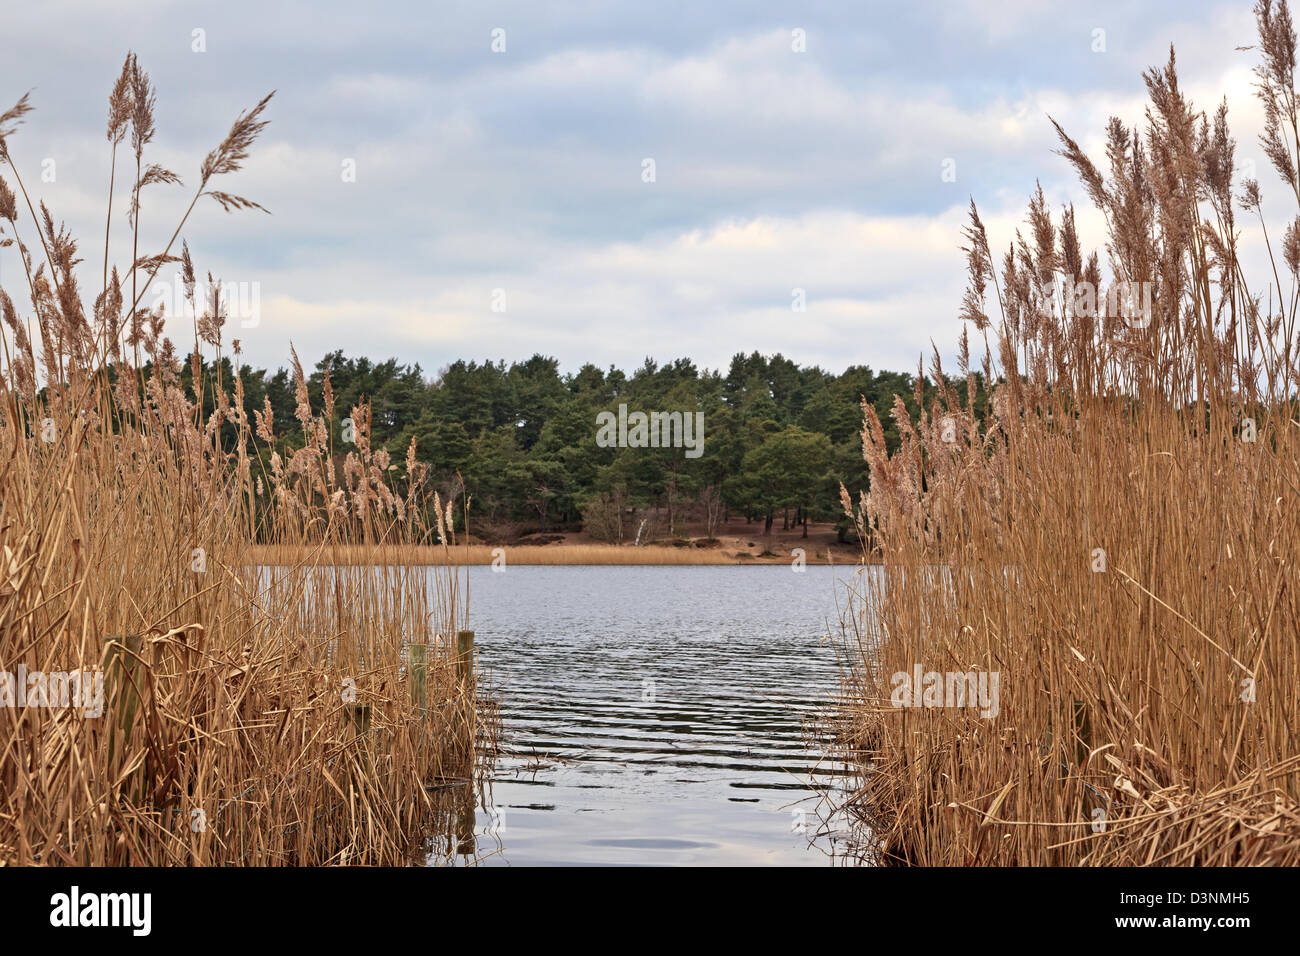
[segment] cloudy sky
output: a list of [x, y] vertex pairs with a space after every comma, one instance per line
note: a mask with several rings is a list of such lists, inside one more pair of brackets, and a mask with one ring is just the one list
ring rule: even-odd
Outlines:
[[[1205, 110], [1227, 94], [1242, 161], [1264, 165], [1255, 141], [1260, 116], [1250, 92], [1253, 24], [1249, 2], [943, 3], [762, 2], [658, 3], [610, 2], [204, 2], [51, 0], [7, 8], [1, 109], [30, 88], [36, 109], [10, 145], [24, 179], [78, 235], [88, 264], [101, 263], [109, 155], [104, 133], [107, 94], [128, 49], [136, 52], [158, 88], [158, 135], [144, 158], [180, 173], [187, 187], [155, 187], [144, 197], [144, 251], [160, 252], [190, 196], [202, 156], [223, 137], [235, 115], [275, 88], [268, 128], [244, 171], [214, 186], [251, 197], [273, 212], [227, 214], [205, 201], [184, 230], [200, 270], [259, 291], [257, 326], [231, 330], [254, 365], [285, 365], [291, 340], [307, 363], [334, 349], [419, 363], [431, 374], [455, 358], [517, 360], [542, 351], [571, 371], [588, 361], [625, 367], [686, 356], [706, 367], [724, 367], [736, 351], [777, 352], [836, 371], [854, 363], [907, 370], [932, 340], [951, 355], [964, 276], [959, 233], [970, 196], [979, 204], [996, 247], [1011, 241], [1037, 177], [1055, 206], [1084, 199], [1055, 145], [1047, 114], [1056, 118], [1098, 159], [1106, 117], [1142, 120], [1142, 69], [1164, 61], [1174, 42], [1185, 87]], [[129, 262], [123, 193], [118, 195], [113, 256]], [[0, 280], [14, 292], [21, 274], [16, 252], [0, 249]], [[193, 340], [179, 321], [169, 331], [183, 348]], [[1087, 238], [1101, 242], [1095, 217], [1083, 217]], [[803, 290], [806, 312], [792, 310], [795, 289]], [[82, 280], [98, 288], [98, 264]]]

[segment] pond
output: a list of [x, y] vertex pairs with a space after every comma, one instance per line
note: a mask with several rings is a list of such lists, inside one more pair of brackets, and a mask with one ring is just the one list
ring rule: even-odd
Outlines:
[[478, 796], [474, 837], [458, 860], [478, 865], [824, 865], [841, 860], [834, 820], [824, 821], [826, 795], [837, 795], [843, 768], [825, 762], [810, 737], [816, 718], [837, 692], [840, 670], [833, 641], [853, 568], [755, 566], [514, 566], [498, 573], [485, 566], [470, 569], [470, 621], [476, 631], [481, 685], [500, 704], [501, 748], [490, 782]]

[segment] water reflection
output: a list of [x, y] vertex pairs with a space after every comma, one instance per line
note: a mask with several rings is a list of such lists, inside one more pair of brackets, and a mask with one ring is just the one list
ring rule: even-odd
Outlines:
[[836, 797], [843, 768], [821, 762], [819, 749], [809, 746], [808, 729], [838, 687], [839, 671], [833, 644], [825, 637], [837, 629], [836, 588], [851, 568], [716, 567], [510, 567], [504, 574], [477, 567], [471, 571], [471, 618], [477, 633], [480, 673], [500, 707], [501, 753], [490, 778], [482, 788], [458, 787], [443, 848], [455, 847], [456, 861], [477, 864], [742, 864], [825, 865], [839, 849], [820, 816], [825, 797]]

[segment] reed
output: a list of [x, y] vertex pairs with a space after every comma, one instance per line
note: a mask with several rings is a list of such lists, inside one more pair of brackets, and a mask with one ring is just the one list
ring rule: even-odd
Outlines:
[[[988, 420], [976, 419], [968, 330], [959, 352], [967, 389], [951, 387], [935, 355], [928, 401], [915, 422], [896, 404], [901, 446], [889, 455], [874, 410], [865, 407], [864, 455], [871, 468], [871, 492], [845, 505], [882, 568], [860, 576], [847, 626], [849, 664], [840, 749], [860, 770], [849, 810], [861, 820], [871, 862], [913, 865], [1294, 865], [1300, 862], [1300, 588], [1300, 429], [1295, 318], [1300, 275], [1300, 218], [1282, 232], [1281, 261], [1252, 288], [1238, 257], [1239, 230], [1265, 227], [1258, 183], [1233, 196], [1234, 151], [1225, 105], [1208, 118], [1185, 99], [1171, 51], [1169, 62], [1144, 76], [1151, 102], [1142, 134], [1112, 119], [1104, 174], [1059, 126], [1062, 149], [1107, 222], [1111, 282], [1152, 282], [1151, 314], [1100, 315], [1079, 290], [1102, 285], [1098, 257], [1082, 255], [1071, 209], [1054, 222], [1039, 191], [999, 271], [974, 203], [966, 235], [971, 281], [962, 313], [985, 343], [983, 375], [997, 384]], [[1294, 61], [1297, 46], [1286, 3], [1257, 5], [1260, 92], [1268, 122], [1264, 142], [1270, 161], [1300, 203]], [[946, 697], [907, 701], [900, 691], [919, 665], [923, 672], [999, 675], [996, 717]]]
[[[346, 454], [327, 445], [332, 407], [313, 411], [297, 366], [304, 446], [284, 462], [271, 446], [269, 409], [248, 420], [238, 379], [231, 402], [221, 384], [195, 375], [193, 393], [180, 386], [181, 359], [163, 332], [163, 314], [137, 308], [164, 264], [179, 263], [192, 290], [195, 272], [187, 243], [174, 255], [175, 242], [201, 199], [231, 211], [261, 207], [215, 187], [216, 178], [237, 172], [264, 126], [269, 96], [239, 118], [202, 164], [190, 208], [158, 254], [139, 255], [123, 269], [103, 264], [103, 286], [91, 305], [79, 295], [77, 243], [46, 209], [27, 200], [9, 142], [30, 109], [27, 96], [0, 117], [0, 240], [19, 250], [28, 284], [21, 295], [0, 289], [5, 370], [0, 387], [0, 669], [12, 677], [0, 687], [0, 865], [238, 865], [397, 864], [439, 847], [444, 810], [434, 792], [467, 783], [481, 767], [486, 730], [477, 724], [475, 691], [457, 683], [455, 633], [466, 626], [469, 596], [450, 557], [434, 570], [390, 565], [332, 567], [320, 558], [332, 544], [346, 543], [358, 557], [389, 541], [438, 539], [448, 556], [456, 540], [410, 449], [404, 494], [393, 490], [386, 453], [369, 448], [366, 407], [352, 409], [358, 441]], [[128, 57], [110, 100], [108, 139], [115, 153], [129, 130], [135, 169], [129, 187], [132, 246], [148, 241], [145, 196], [180, 177], [147, 161], [156, 95], [134, 56]], [[221, 353], [228, 308], [216, 293], [204, 304], [191, 300], [199, 341], [190, 360], [198, 370], [200, 342]], [[273, 567], [248, 559], [254, 538], [297, 553], [295, 560]], [[61, 674], [86, 674], [84, 695], [61, 701]], [[407, 671], [403, 654], [412, 643], [426, 646], [422, 667]], [[30, 336], [13, 298], [30, 301], [38, 333]], [[438, 529], [423, 528], [420, 515], [437, 512]], [[415, 672], [428, 682], [422, 694], [408, 684]]]

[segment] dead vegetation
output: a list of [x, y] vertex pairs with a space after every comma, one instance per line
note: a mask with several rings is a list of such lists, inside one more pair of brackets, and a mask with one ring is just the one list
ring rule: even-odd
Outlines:
[[[312, 410], [295, 357], [305, 447], [283, 462], [267, 443], [269, 409], [248, 421], [237, 380], [232, 403], [217, 382], [195, 375], [197, 394], [181, 384], [182, 360], [163, 333], [163, 314], [138, 308], [162, 266], [179, 262], [194, 312], [196, 373], [201, 343], [221, 354], [227, 309], [218, 292], [198, 302], [189, 245], [174, 246], [200, 200], [210, 199], [227, 211], [261, 209], [256, 203], [216, 188], [216, 179], [238, 171], [265, 125], [269, 96], [238, 119], [201, 165], [190, 208], [157, 254], [142, 255], [152, 189], [180, 183], [177, 174], [148, 163], [156, 97], [147, 75], [129, 55], [110, 99], [107, 135], [116, 163], [119, 144], [130, 147], [129, 220], [134, 261], [121, 271], [104, 257], [102, 285], [90, 306], [78, 287], [78, 244], [43, 205], [30, 201], [9, 148], [30, 107], [27, 95], [0, 117], [0, 241], [19, 250], [26, 289], [0, 291], [5, 370], [0, 386], [0, 668], [9, 678], [0, 695], [0, 865], [256, 865], [408, 862], [445, 822], [433, 793], [449, 780], [466, 790], [487, 732], [477, 723], [472, 663], [459, 658], [455, 634], [466, 626], [469, 596], [449, 551], [456, 542], [440, 501], [429, 501], [411, 448], [403, 493], [393, 489], [388, 455], [369, 448], [366, 407], [350, 410], [357, 427], [355, 448], [338, 457], [326, 443], [333, 406]], [[320, 556], [337, 543], [364, 553], [380, 541], [427, 540], [434, 534], [446, 555], [439, 568], [329, 567]], [[102, 697], [59, 701], [53, 675], [100, 674]], [[253, 538], [296, 551], [295, 561], [270, 568], [249, 555]], [[14, 300], [29, 303], [35, 329], [20, 317]], [[435, 530], [420, 524], [427, 513], [439, 515]]]
[[[1106, 313], [1078, 293], [1082, 282], [1101, 288], [1101, 265], [1081, 252], [1071, 208], [1054, 221], [1039, 191], [1030, 205], [1027, 229], [998, 263], [973, 204], [967, 236], [971, 282], [962, 313], [985, 343], [984, 375], [997, 385], [988, 421], [976, 422], [967, 334], [960, 343], [966, 398], [945, 386], [937, 356], [932, 371], [940, 396], [915, 422], [896, 405], [902, 447], [888, 455], [880, 423], [868, 407], [863, 437], [872, 491], [845, 509], [878, 544], [882, 568], [865, 574], [849, 622], [851, 674], [844, 691], [849, 727], [840, 747], [862, 772], [852, 807], [870, 836], [873, 862], [916, 865], [1295, 865], [1300, 862], [1300, 437], [1296, 316], [1300, 271], [1300, 218], [1272, 236], [1275, 268], [1251, 286], [1237, 253], [1241, 230], [1265, 227], [1260, 188], [1250, 180], [1234, 195], [1234, 151], [1225, 104], [1207, 118], [1183, 97], [1172, 52], [1168, 64], [1145, 75], [1150, 101], [1143, 130], [1110, 121], [1105, 173], [1061, 130], [1062, 150], [1106, 220], [1111, 283], [1151, 283], [1151, 313]], [[1268, 123], [1262, 143], [1274, 168], [1299, 204], [1295, 35], [1286, 3], [1259, 3], [1258, 88]], [[990, 720], [966, 706], [894, 706], [895, 674], [924, 671], [1000, 674], [1000, 713]]]

